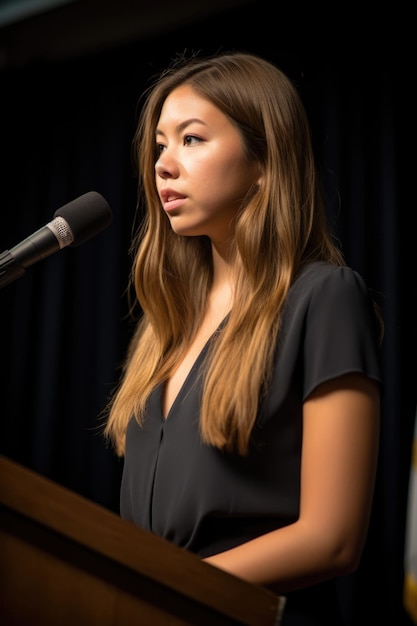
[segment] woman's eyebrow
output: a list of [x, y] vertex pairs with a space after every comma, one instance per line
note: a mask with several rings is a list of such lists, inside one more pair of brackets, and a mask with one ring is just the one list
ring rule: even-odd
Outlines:
[[[185, 120], [177, 125], [175, 128], [177, 132], [181, 132], [182, 131], [188, 126], [193, 123], [198, 123], [204, 125], [206, 125], [204, 121], [198, 118], [192, 118]], [[155, 135], [166, 135], [163, 131], [158, 128], [156, 128], [155, 133]]]

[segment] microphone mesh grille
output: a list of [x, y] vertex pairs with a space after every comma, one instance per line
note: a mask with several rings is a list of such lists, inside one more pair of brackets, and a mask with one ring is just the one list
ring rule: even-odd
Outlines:
[[47, 224], [47, 225], [56, 237], [59, 243], [61, 249], [65, 247], [70, 245], [74, 240], [74, 236], [72, 231], [67, 221], [61, 216], [57, 216], [54, 220]]

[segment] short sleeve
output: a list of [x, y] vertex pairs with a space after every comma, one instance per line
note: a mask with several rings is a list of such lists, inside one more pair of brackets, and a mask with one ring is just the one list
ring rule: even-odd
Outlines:
[[303, 396], [305, 399], [318, 384], [348, 373], [359, 372], [381, 383], [377, 317], [369, 291], [362, 277], [349, 267], [326, 267], [326, 271], [318, 273], [310, 285], [309, 296], [305, 311], [304, 370]]

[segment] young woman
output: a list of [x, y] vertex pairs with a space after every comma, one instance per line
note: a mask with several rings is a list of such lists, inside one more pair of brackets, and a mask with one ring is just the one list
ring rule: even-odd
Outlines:
[[346, 265], [329, 229], [314, 160], [308, 121], [300, 97], [290, 80], [276, 66], [252, 54], [234, 53], [177, 61], [147, 91], [135, 139], [140, 184], [138, 197], [146, 202], [145, 216], [133, 245], [135, 255], [132, 279], [142, 314], [128, 352], [121, 382], [110, 402], [105, 434], [125, 461], [121, 489], [121, 516], [197, 554], [206, 561], [252, 583], [261, 584], [287, 597], [282, 626], [332, 625], [343, 624], [332, 581], [357, 569], [366, 537], [373, 494], [379, 437], [380, 397], [379, 338], [383, 328], [362, 277]]

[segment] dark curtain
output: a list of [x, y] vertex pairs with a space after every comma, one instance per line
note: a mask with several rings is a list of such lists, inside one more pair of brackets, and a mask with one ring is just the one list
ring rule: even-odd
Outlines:
[[383, 45], [352, 55], [338, 48], [319, 52], [279, 48], [276, 32], [256, 3], [247, 4], [239, 13], [239, 30], [233, 11], [133, 44], [59, 62], [37, 61], [1, 71], [0, 126], [0, 252], [8, 250], [51, 220], [56, 209], [91, 189], [106, 197], [114, 216], [110, 227], [78, 248], [67, 248], [28, 268], [24, 276], [0, 290], [2, 375], [1, 388], [0, 453], [117, 512], [121, 463], [103, 441], [101, 414], [118, 377], [132, 327], [128, 317], [127, 288], [130, 265], [129, 247], [134, 223], [137, 179], [130, 158], [139, 98], [151, 78], [178, 52], [242, 49], [264, 55], [285, 70], [297, 84], [309, 114], [315, 147], [325, 183], [329, 210], [349, 264], [364, 276], [383, 312], [386, 328], [382, 351], [384, 381], [380, 459], [371, 526], [361, 566], [355, 574], [340, 581], [340, 596], [348, 626], [368, 625], [384, 621], [400, 626], [410, 623], [402, 608], [404, 532], [412, 435], [417, 398], [416, 371], [416, 327], [412, 295], [415, 287], [413, 206], [410, 201], [414, 178], [411, 102], [407, 87], [412, 63], [406, 55], [388, 53]]

